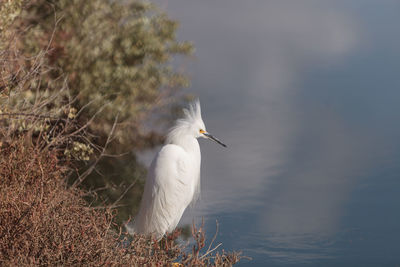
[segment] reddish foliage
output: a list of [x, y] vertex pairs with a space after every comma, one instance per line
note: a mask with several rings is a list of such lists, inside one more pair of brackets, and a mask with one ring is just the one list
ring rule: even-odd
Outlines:
[[58, 159], [54, 152], [42, 151], [32, 146], [23, 139], [19, 139], [0, 148], [0, 266], [35, 266], [39, 265], [54, 266], [145, 266], [165, 266], [180, 261], [186, 266], [230, 266], [239, 260], [239, 254], [208, 255], [200, 256], [200, 251], [204, 247], [205, 239], [203, 230], [194, 228], [193, 233], [196, 243], [191, 253], [186, 254], [176, 240], [180, 234], [178, 230], [159, 242], [140, 236], [129, 237], [113, 231], [112, 223], [114, 214], [110, 209], [96, 209], [88, 207], [83, 198], [84, 192], [76, 188], [68, 187], [65, 183], [65, 171], [58, 163]]

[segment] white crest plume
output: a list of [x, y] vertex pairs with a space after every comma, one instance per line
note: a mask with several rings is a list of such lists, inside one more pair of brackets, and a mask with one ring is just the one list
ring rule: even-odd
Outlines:
[[201, 112], [201, 108], [199, 99], [194, 100], [189, 106], [189, 109], [183, 109], [183, 111], [187, 120], [197, 121], [201, 120], [202, 122]]
[[182, 136], [182, 133], [187, 132], [188, 128], [189, 128], [193, 125], [197, 124], [201, 124], [204, 125], [201, 115], [201, 108], [199, 99], [195, 99], [192, 103], [189, 104], [189, 108], [187, 109], [183, 109], [184, 116], [176, 121], [175, 126], [172, 127], [167, 135], [166, 139], [166, 143], [176, 143], [180, 140], [177, 140], [179, 136]]

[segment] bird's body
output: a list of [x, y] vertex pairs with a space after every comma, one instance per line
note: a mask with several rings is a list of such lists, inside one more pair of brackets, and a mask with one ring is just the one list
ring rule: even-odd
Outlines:
[[188, 110], [184, 110], [185, 118], [178, 120], [167, 136], [167, 144], [163, 146], [156, 156], [153, 160], [149, 170], [139, 211], [134, 220], [132, 228], [128, 227], [128, 231], [143, 234], [152, 234], [159, 240], [166, 232], [172, 232], [178, 224], [187, 206], [198, 199], [200, 188], [200, 171], [201, 157], [200, 148], [197, 138], [203, 136], [213, 139], [223, 145], [215, 138], [206, 132], [204, 124], [201, 117], [200, 104], [197, 100]]
[[[187, 206], [191, 203], [198, 186], [200, 177], [200, 149], [196, 139], [197, 146], [197, 152], [187, 152], [180, 146], [173, 144], [165, 145], [159, 152], [151, 164], [148, 177], [146, 183], [140, 209], [134, 221], [134, 231], [139, 233], [148, 234], [155, 234], [156, 238], [160, 238], [166, 232], [170, 232], [174, 230]], [[193, 165], [197, 168], [188, 168]]]

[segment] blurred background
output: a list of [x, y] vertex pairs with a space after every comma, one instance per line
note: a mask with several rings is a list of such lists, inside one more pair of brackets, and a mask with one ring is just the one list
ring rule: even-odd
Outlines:
[[[202, 150], [202, 198], [196, 207], [186, 214], [184, 222], [190, 223], [193, 217], [205, 216], [208, 233], [215, 231], [215, 219], [220, 223], [218, 241], [223, 243], [225, 249], [243, 250], [243, 254], [254, 258], [251, 262], [242, 261], [239, 265], [268, 266], [375, 266], [379, 265], [394, 266], [400, 262], [398, 242], [400, 235], [400, 176], [400, 74], [400, 44], [399, 23], [400, 2], [396, 1], [252, 1], [221, 0], [217, 1], [172, 0], [158, 2], [173, 19], [180, 21], [178, 38], [195, 43], [195, 59], [184, 62], [192, 81], [190, 91], [201, 98], [203, 116], [207, 130], [228, 144], [227, 150], [207, 141], [200, 141]], [[143, 160], [148, 164], [150, 155]]]
[[207, 130], [228, 145], [227, 149], [206, 140], [200, 140], [202, 152], [202, 191], [200, 201], [185, 213], [180, 225], [184, 227], [204, 217], [208, 241], [212, 238], [218, 220], [219, 228], [216, 243], [222, 242], [225, 250], [241, 251], [253, 260], [242, 260], [238, 266], [397, 266], [400, 262], [398, 243], [400, 236], [400, 123], [400, 15], [400, 2], [393, 0], [373, 1], [267, 0], [176, 0], [148, 2], [129, 1], [18, 0], [1, 2], [0, 15], [1, 80], [0, 93], [2, 124], [7, 131], [2, 137], [0, 146], [16, 136], [26, 135], [58, 152], [59, 164], [74, 168], [69, 182], [93, 193], [85, 199], [92, 205], [109, 206], [119, 209], [115, 219], [117, 226], [135, 216], [146, 176], [146, 168], [162, 143], [167, 129], [180, 114], [182, 108], [194, 97], [199, 97]]

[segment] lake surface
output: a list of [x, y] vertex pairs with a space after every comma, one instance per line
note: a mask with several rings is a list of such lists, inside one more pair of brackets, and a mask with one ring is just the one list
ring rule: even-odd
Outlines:
[[191, 223], [193, 216], [199, 223], [203, 215], [210, 240], [215, 230], [215, 219], [220, 225], [217, 240], [228, 250], [242, 250], [244, 255], [252, 257], [252, 261], [243, 260], [239, 266], [400, 266], [400, 5], [400, 1], [334, 1], [194, 0], [171, 0], [160, 4], [171, 17], [180, 21], [179, 39], [193, 41], [196, 48], [195, 57], [179, 63], [193, 79], [190, 92], [200, 97], [206, 129], [229, 145], [227, 149], [206, 140], [200, 140], [202, 152], [202, 198], [195, 208], [185, 214], [182, 223]]

